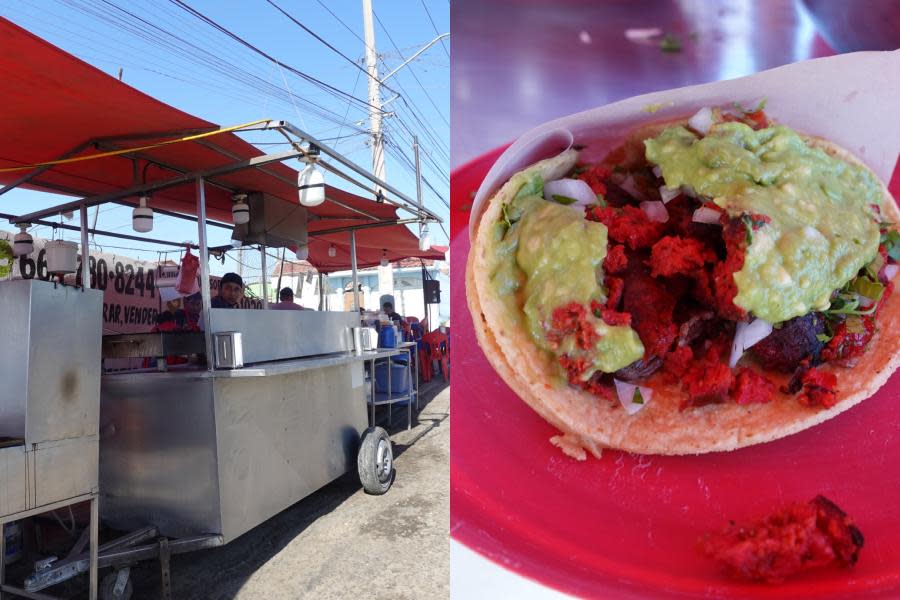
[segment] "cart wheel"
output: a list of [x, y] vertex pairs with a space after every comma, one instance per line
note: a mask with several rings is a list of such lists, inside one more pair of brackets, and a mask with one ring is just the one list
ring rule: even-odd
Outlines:
[[118, 570], [106, 575], [101, 582], [99, 592], [99, 600], [130, 600], [132, 596], [133, 591], [132, 580], [128, 578], [121, 594], [117, 595], [115, 593], [116, 584], [120, 571]]
[[370, 427], [363, 433], [358, 454], [358, 471], [361, 482], [366, 493], [374, 495], [380, 495], [386, 493], [393, 483], [395, 472], [393, 466], [393, 457], [391, 441], [386, 431], [380, 427]]

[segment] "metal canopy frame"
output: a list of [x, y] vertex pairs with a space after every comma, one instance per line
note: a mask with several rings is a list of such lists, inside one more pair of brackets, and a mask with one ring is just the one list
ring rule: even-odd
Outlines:
[[[442, 222], [441, 218], [423, 205], [420, 199], [414, 200], [317, 139], [286, 121], [269, 121], [261, 126], [248, 127], [236, 131], [273, 130], [285, 136], [294, 147], [291, 151], [272, 153], [241, 160], [235, 154], [209, 141], [192, 141], [236, 161], [222, 166], [189, 172], [178, 167], [148, 156], [140, 151], [124, 152], [119, 156], [134, 161], [135, 185], [128, 188], [75, 200], [20, 216], [0, 214], [0, 218], [8, 218], [13, 225], [37, 223], [81, 231], [81, 256], [89, 256], [88, 233], [152, 243], [198, 248], [200, 256], [200, 273], [202, 281], [208, 282], [210, 249], [207, 244], [206, 225], [230, 228], [229, 225], [206, 219], [206, 183], [234, 192], [238, 191], [232, 186], [213, 181], [212, 178], [250, 168], [255, 168], [285, 183], [295, 183], [265, 169], [266, 165], [294, 158], [308, 157], [310, 152], [299, 145], [304, 142], [317, 148], [336, 162], [374, 184], [375, 188], [386, 190], [398, 199], [391, 199], [358, 181], [331, 164], [321, 161], [323, 167], [376, 196], [378, 201], [383, 201], [414, 215], [409, 219], [380, 219], [376, 216], [326, 196], [326, 199], [369, 220], [359, 225], [340, 227], [308, 234], [311, 238], [348, 231], [354, 292], [354, 306], [357, 311], [359, 306], [356, 230], [410, 223]], [[196, 217], [172, 211], [157, 211], [168, 216], [197, 221], [199, 244], [195, 245], [104, 231], [87, 227], [87, 208], [106, 203], [129, 204], [122, 199], [191, 183], [196, 186]], [[165, 132], [154, 132], [91, 139], [64, 153], [58, 160], [69, 158], [90, 147], [123, 150], [121, 143], [131, 141], [169, 138], [213, 131], [216, 127], [207, 127]], [[0, 189], [0, 195], [31, 181], [44, 187], [78, 195], [78, 191], [62, 186], [35, 182], [36, 177], [52, 168], [51, 164], [38, 167]], [[137, 183], [138, 160], [142, 160], [178, 174], [168, 179], [149, 183]], [[213, 341], [210, 326], [211, 293], [208, 285], [201, 285], [201, 294], [205, 324], [204, 333], [207, 355], [212, 356]], [[78, 209], [80, 216], [80, 227], [46, 222], [42, 219]], [[260, 245], [262, 260], [265, 266], [265, 245]], [[209, 359], [207, 369], [214, 370], [214, 361]], [[90, 285], [89, 278], [83, 278], [83, 283]]]

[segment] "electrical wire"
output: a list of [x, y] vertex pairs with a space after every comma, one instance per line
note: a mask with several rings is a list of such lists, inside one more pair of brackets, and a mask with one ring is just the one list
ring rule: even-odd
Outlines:
[[[423, 7], [436, 35], [440, 35], [435, 23], [425, 1], [426, 0], [420, 0]], [[440, 42], [443, 49], [449, 60], [450, 56], [443, 39]]]
[[277, 59], [218, 23], [214, 20], [193, 8], [182, 0], [169, 0], [174, 4], [193, 15], [205, 23], [221, 32], [256, 53], [281, 66], [307, 81], [314, 84], [324, 90], [329, 91], [336, 95], [349, 99], [378, 112], [385, 112], [367, 102], [355, 97], [300, 70]]
[[[437, 106], [426, 89], [412, 69], [411, 62], [409, 65], [409, 71], [419, 85], [423, 92], [434, 108], [436, 112], [448, 127], [449, 129], [449, 121], [444, 116], [441, 110]], [[406, 60], [390, 33], [376, 13], [373, 11], [374, 16], [391, 43], [402, 59]]]
[[317, 40], [336, 53], [349, 63], [359, 70], [366, 74], [367, 77], [372, 77], [381, 86], [396, 94], [397, 92], [376, 78], [371, 76], [368, 71], [355, 61], [339, 50], [327, 41], [282, 8], [272, 0], [266, 0], [269, 4], [275, 8], [295, 24], [311, 35]]

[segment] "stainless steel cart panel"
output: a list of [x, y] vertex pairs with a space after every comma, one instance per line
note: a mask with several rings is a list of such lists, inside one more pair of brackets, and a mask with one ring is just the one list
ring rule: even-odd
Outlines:
[[96, 435], [99, 406], [102, 293], [96, 290], [86, 290], [33, 280], [0, 282], [0, 304], [4, 312], [4, 325], [9, 343], [5, 345], [0, 362], [0, 436], [24, 437], [27, 445], [48, 441]]
[[181, 371], [109, 374], [103, 377], [100, 472], [103, 516], [113, 527], [130, 530], [154, 524], [163, 535], [179, 537], [202, 534], [223, 534], [225, 544], [356, 466], [357, 440], [367, 425], [361, 359], [343, 356], [329, 360], [320, 358], [282, 362], [270, 372], [256, 368], [227, 371]]
[[100, 480], [103, 497], [102, 516], [110, 525], [122, 530], [132, 530], [148, 525], [157, 525], [163, 534], [177, 537], [221, 531], [220, 514], [217, 499], [219, 495], [218, 485], [213, 387], [182, 372], [179, 378], [143, 378], [124, 375], [103, 376], [101, 390], [101, 431]]
[[27, 505], [26, 492], [26, 455], [24, 445], [0, 448], [0, 515], [5, 515], [17, 513], [26, 510]]
[[211, 333], [238, 331], [242, 334], [244, 364], [353, 351], [352, 328], [359, 325], [359, 313], [351, 312], [251, 310], [247, 309], [210, 309]]

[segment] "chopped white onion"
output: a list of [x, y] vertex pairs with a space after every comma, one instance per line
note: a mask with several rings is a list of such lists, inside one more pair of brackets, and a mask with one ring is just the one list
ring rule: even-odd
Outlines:
[[663, 202], [655, 201], [645, 201], [640, 203], [640, 207], [647, 216], [650, 221], [664, 223], [669, 220], [669, 214]]
[[749, 323], [739, 322], [737, 325], [729, 362], [729, 367], [734, 368], [738, 361], [745, 351], [763, 339], [770, 335], [773, 329], [773, 325], [766, 321], [758, 318]]
[[627, 39], [632, 42], [646, 44], [652, 44], [657, 43], [652, 39], [663, 34], [660, 28], [653, 27], [655, 28], [627, 28], [624, 33]]
[[632, 197], [636, 199], [641, 201], [646, 200], [646, 197], [639, 191], [633, 178], [629, 173], [623, 181], [619, 184], [622, 189]]
[[562, 196], [576, 200], [571, 206], [578, 206], [583, 207], [598, 203], [596, 195], [587, 183], [581, 180], [566, 178], [552, 181], [549, 181], [544, 184], [544, 198], [549, 201], [555, 201], [552, 196]]
[[[628, 415], [633, 415], [640, 410], [650, 402], [653, 391], [652, 389], [614, 379], [618, 399]], [[636, 389], [640, 390], [640, 396], [644, 402], [634, 402], [635, 392]]]
[[662, 171], [661, 166], [657, 165], [652, 168], [652, 171], [657, 178], [662, 178]]
[[897, 273], [900, 269], [900, 265], [896, 264], [889, 264], [885, 265], [883, 270], [885, 278], [889, 281], [893, 280]]
[[720, 224], [721, 213], [714, 209], [706, 206], [702, 206], [693, 213], [692, 220], [693, 222], [709, 224]]
[[713, 123], [713, 117], [712, 110], [708, 107], [703, 107], [689, 119], [688, 123], [691, 128], [705, 136], [707, 135]]
[[665, 186], [660, 186], [659, 189], [660, 195], [663, 203], [667, 203], [681, 194], [681, 192], [679, 188], [672, 189]]

